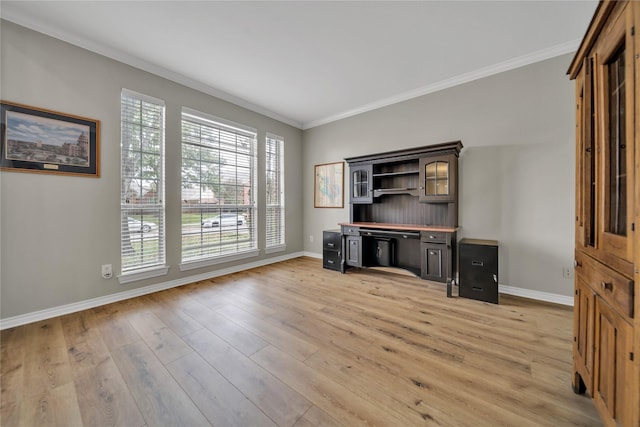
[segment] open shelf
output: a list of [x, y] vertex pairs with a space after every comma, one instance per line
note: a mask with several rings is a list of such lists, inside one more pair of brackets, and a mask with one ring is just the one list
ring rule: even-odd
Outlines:
[[385, 195], [407, 194], [418, 197], [418, 188], [383, 188], [381, 189], [374, 189], [374, 197], [379, 197]]
[[384, 173], [374, 173], [373, 176], [376, 177], [390, 177], [394, 176], [411, 175], [415, 175], [419, 174], [419, 170], [411, 170], [407, 171], [390, 172]]

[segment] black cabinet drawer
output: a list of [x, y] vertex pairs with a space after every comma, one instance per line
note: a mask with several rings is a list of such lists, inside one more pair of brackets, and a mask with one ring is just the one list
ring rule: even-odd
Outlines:
[[498, 243], [494, 241], [467, 239], [460, 240], [459, 251], [459, 296], [498, 304]]
[[323, 231], [323, 249], [336, 250], [341, 250], [341, 235], [340, 231]]
[[446, 243], [448, 233], [444, 232], [430, 231], [422, 231], [421, 234], [421, 241], [427, 243]]
[[332, 250], [323, 250], [323, 267], [329, 269], [340, 271], [341, 261], [341, 252]]
[[357, 236], [360, 234], [360, 230], [359, 227], [349, 226], [341, 226], [342, 230], [342, 234], [347, 235], [353, 235]]

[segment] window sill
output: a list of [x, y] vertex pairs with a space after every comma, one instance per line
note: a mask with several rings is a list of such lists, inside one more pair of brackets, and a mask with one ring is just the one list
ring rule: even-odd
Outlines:
[[265, 254], [269, 254], [286, 251], [286, 246], [284, 243], [283, 245], [279, 245], [265, 248], [264, 252]]
[[186, 271], [205, 267], [224, 263], [232, 261], [255, 257], [259, 255], [259, 250], [252, 250], [248, 251], [214, 258], [209, 258], [201, 260], [193, 261], [186, 262], [179, 265], [180, 271]]
[[159, 267], [153, 267], [148, 269], [137, 271], [124, 273], [117, 277], [120, 284], [124, 284], [136, 281], [167, 275], [169, 270], [169, 266], [163, 266]]

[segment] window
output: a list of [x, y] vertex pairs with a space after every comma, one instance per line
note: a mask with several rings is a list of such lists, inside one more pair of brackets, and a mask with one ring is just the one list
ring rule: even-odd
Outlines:
[[[238, 254], [254, 255], [257, 248], [255, 187], [256, 183], [256, 131], [184, 107], [182, 114], [182, 263], [189, 263], [217, 259]], [[181, 269], [198, 268], [202, 263], [196, 263], [189, 266], [182, 264]]]
[[267, 134], [266, 141], [266, 249], [266, 253], [278, 250], [284, 250], [285, 240], [285, 217], [284, 194], [284, 177], [283, 173], [284, 155], [284, 142], [282, 138], [274, 135]]
[[[165, 215], [164, 190], [164, 101], [123, 89], [121, 96], [121, 269], [123, 274], [139, 272], [165, 266], [165, 238], [164, 221]], [[156, 274], [139, 277], [139, 278], [152, 277]]]

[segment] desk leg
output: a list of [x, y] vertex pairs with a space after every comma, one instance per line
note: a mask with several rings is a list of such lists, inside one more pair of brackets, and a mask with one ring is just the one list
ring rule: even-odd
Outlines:
[[448, 298], [451, 298], [452, 296], [452, 280], [449, 278], [447, 278], [446, 287], [446, 294]]
[[341, 237], [341, 252], [340, 271], [343, 275], [344, 274], [346, 270], [346, 259], [345, 261], [346, 253], [346, 238], [344, 234], [342, 234]]

